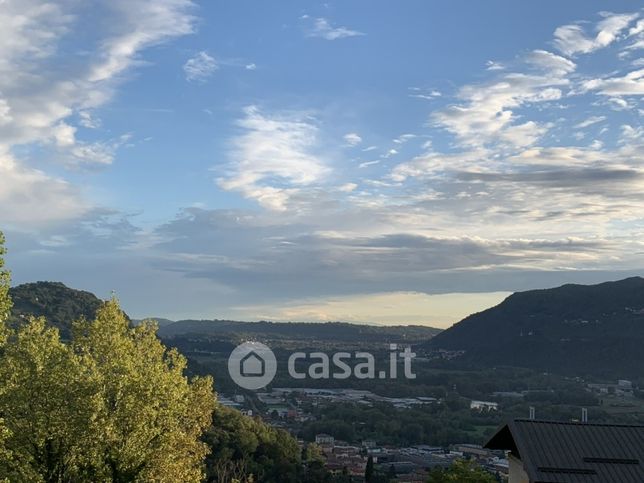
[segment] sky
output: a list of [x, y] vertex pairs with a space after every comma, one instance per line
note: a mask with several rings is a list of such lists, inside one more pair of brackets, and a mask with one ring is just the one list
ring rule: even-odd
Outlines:
[[593, 283], [644, 274], [644, 147], [641, 97], [644, 93], [644, 12], [639, 1], [410, 1], [359, 0], [327, 2], [302, 1], [76, 0], [0, 0], [0, 228], [5, 234], [14, 284], [53, 279], [107, 298], [114, 291], [132, 317], [264, 319], [448, 326], [468, 314], [496, 304], [511, 292], [571, 283]]

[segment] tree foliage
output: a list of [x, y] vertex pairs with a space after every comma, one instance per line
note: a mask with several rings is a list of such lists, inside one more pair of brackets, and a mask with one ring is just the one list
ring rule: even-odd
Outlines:
[[427, 483], [496, 483], [497, 480], [489, 473], [471, 461], [463, 460], [459, 460], [454, 462], [449, 469], [435, 469], [431, 471]]
[[[132, 329], [115, 299], [103, 304], [93, 321], [81, 320], [73, 324], [73, 337], [69, 344], [62, 342], [57, 329], [48, 326], [43, 318], [33, 318], [14, 331], [5, 330], [8, 336], [0, 352], [0, 410], [5, 424], [0, 427], [0, 480], [36, 482], [197, 482], [203, 479], [203, 462], [209, 448], [199, 438], [210, 424], [214, 403], [211, 378], [199, 378], [189, 381], [184, 375], [187, 360], [174, 350], [167, 350], [155, 336], [156, 325], [145, 323]], [[5, 315], [10, 305], [7, 296], [8, 276], [3, 272], [0, 278], [0, 315]]]
[[206, 457], [207, 473], [207, 481], [222, 483], [230, 483], [236, 480], [244, 483], [252, 481], [268, 483], [287, 483], [299, 481], [301, 456], [296, 440], [283, 430], [272, 427], [258, 419], [245, 416], [238, 411], [220, 405], [214, 410], [212, 427], [206, 432], [204, 440], [212, 449], [212, 453]]
[[45, 317], [48, 325], [59, 329], [62, 339], [69, 340], [71, 336], [73, 322], [83, 317], [90, 320], [94, 319], [98, 310], [102, 305], [103, 301], [90, 292], [70, 288], [59, 282], [38, 281], [40, 282], [26, 283], [13, 287], [8, 291], [13, 304], [9, 320], [9, 326], [17, 327], [26, 321], [30, 315], [38, 317]]
[[330, 472], [325, 466], [326, 459], [323, 452], [322, 448], [318, 445], [314, 443], [310, 443], [305, 446], [303, 452], [304, 474], [302, 480], [312, 483], [327, 483], [333, 481], [342, 481], [338, 478], [333, 478]]
[[[8, 295], [10, 284], [10, 275], [8, 271], [4, 269], [4, 256], [6, 252], [4, 245], [4, 236], [0, 231], [0, 356], [1, 356], [8, 332], [5, 322], [11, 309], [11, 301]], [[11, 434], [4, 424], [4, 419], [0, 416], [0, 461], [11, 461], [11, 453], [6, 445], [6, 441]], [[9, 389], [5, 386], [0, 386], [0, 396]], [[0, 472], [0, 481], [5, 481]]]
[[7, 330], [5, 324], [5, 322], [9, 316], [12, 306], [11, 300], [9, 296], [10, 282], [10, 273], [4, 267], [4, 256], [6, 252], [4, 245], [5, 240], [4, 235], [0, 231], [0, 347], [2, 347], [7, 335]]

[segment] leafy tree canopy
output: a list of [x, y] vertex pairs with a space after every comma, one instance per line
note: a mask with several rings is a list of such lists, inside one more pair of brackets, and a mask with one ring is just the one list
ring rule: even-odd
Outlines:
[[[187, 360], [176, 351], [166, 349], [155, 335], [156, 325], [147, 322], [133, 329], [115, 299], [102, 304], [93, 321], [81, 320], [73, 324], [72, 339], [69, 344], [62, 342], [57, 328], [48, 326], [43, 318], [30, 318], [27, 323], [11, 331], [2, 326], [6, 335], [0, 354], [0, 409], [4, 422], [0, 427], [0, 477], [13, 481], [48, 482], [200, 482], [204, 475], [203, 462], [209, 447], [199, 439], [210, 423], [215, 402], [211, 378], [196, 378], [190, 381], [184, 376]], [[8, 298], [8, 274], [0, 272], [0, 316], [6, 316], [10, 306]]]
[[213, 450], [206, 460], [208, 481], [227, 483], [235, 481], [247, 482], [254, 481], [269, 483], [286, 483], [299, 481], [301, 456], [296, 440], [283, 430], [271, 427], [259, 419], [245, 416], [233, 409], [218, 405], [213, 414], [212, 426], [206, 433], [204, 439]]
[[490, 474], [473, 462], [464, 460], [458, 460], [448, 469], [435, 469], [431, 472], [427, 483], [496, 483], [497, 480]]

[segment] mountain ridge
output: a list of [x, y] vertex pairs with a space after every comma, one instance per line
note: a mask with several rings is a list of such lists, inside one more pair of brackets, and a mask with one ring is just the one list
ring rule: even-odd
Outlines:
[[[176, 321], [160, 317], [150, 317], [145, 319], [131, 319], [132, 324], [138, 324], [145, 320], [156, 320], [159, 327], [158, 333], [161, 338], [188, 334], [209, 335], [234, 332], [292, 334], [294, 330], [313, 336], [320, 330], [335, 329], [341, 336], [344, 332], [349, 335], [367, 336], [372, 332], [386, 333], [390, 332], [398, 334], [407, 331], [412, 335], [433, 336], [442, 329], [417, 325], [395, 326], [350, 323], [346, 322], [325, 322], [319, 323], [303, 322], [238, 321], [219, 319], [207, 319], [197, 320], [189, 319]], [[29, 316], [44, 316], [50, 325], [58, 328], [64, 338], [69, 338], [71, 331], [71, 323], [81, 317], [92, 320], [103, 301], [88, 291], [71, 288], [61, 282], [37, 281], [18, 285], [10, 288], [9, 292], [13, 302], [9, 324], [15, 326], [21, 324]]]
[[612, 377], [640, 375], [644, 362], [644, 310], [644, 277], [631, 277], [626, 279], [591, 285], [568, 284], [553, 288], [516, 292], [494, 307], [471, 315], [441, 333], [422, 346], [430, 352], [445, 351], [462, 352], [457, 359], [465, 364], [488, 366], [502, 365], [525, 367], [548, 371], [575, 374], [599, 374]]
[[62, 337], [68, 339], [71, 335], [71, 328], [72, 322], [82, 317], [90, 320], [95, 317], [96, 312], [103, 302], [91, 292], [70, 288], [61, 282], [43, 281], [38, 281], [18, 285], [10, 288], [9, 293], [13, 303], [8, 323], [13, 326], [19, 325], [25, 321], [28, 316], [45, 317], [49, 324], [59, 329]]

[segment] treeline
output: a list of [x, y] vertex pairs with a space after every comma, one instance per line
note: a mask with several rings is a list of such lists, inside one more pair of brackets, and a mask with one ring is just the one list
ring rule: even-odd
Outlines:
[[[302, 429], [300, 435], [304, 440], [312, 440], [317, 433], [328, 433], [341, 440], [352, 442], [358, 442], [362, 440], [372, 440], [382, 443], [403, 446], [407, 445], [426, 444], [445, 447], [455, 442], [470, 441], [474, 438], [467, 432], [475, 430], [474, 422], [481, 424], [490, 424], [489, 420], [482, 418], [478, 421], [465, 411], [457, 412], [444, 405], [436, 405], [415, 409], [399, 410], [388, 404], [379, 404], [367, 409], [362, 405], [344, 403], [329, 405], [317, 410], [312, 409], [316, 420], [305, 424]], [[451, 405], [451, 400], [446, 403]]]
[[68, 340], [71, 336], [72, 322], [82, 317], [90, 320], [94, 319], [98, 310], [102, 306], [102, 301], [90, 292], [70, 289], [60, 282], [42, 282], [27, 283], [9, 289], [9, 295], [12, 302], [12, 306], [7, 323], [14, 328], [24, 323], [31, 316], [41, 316], [45, 318], [49, 326], [58, 328], [62, 339]]

